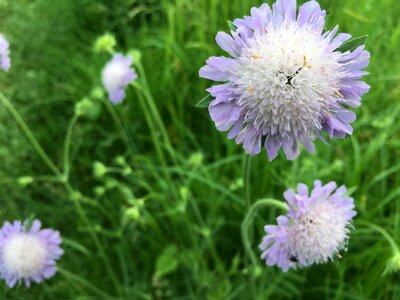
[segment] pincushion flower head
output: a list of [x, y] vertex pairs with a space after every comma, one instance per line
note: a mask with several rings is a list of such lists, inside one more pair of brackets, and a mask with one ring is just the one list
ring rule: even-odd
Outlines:
[[133, 80], [137, 79], [137, 75], [134, 69], [131, 67], [132, 63], [132, 59], [130, 56], [124, 57], [122, 54], [118, 53], [113, 56], [113, 58], [105, 66], [102, 72], [102, 81], [104, 86], [108, 93], [110, 99], [114, 104], [118, 104], [122, 102], [125, 97], [125, 87], [130, 84]]
[[349, 232], [352, 227], [352, 220], [356, 213], [353, 199], [345, 195], [346, 191], [345, 185], [336, 190], [336, 182], [331, 182], [323, 186], [320, 181], [315, 181], [313, 190], [309, 193], [307, 186], [303, 184], [298, 184], [297, 194], [291, 189], [287, 190], [284, 195], [288, 205], [288, 211], [286, 215], [277, 217], [277, 225], [268, 225], [264, 227], [266, 234], [260, 247], [263, 252], [261, 257], [265, 260], [266, 264], [270, 266], [276, 265], [285, 272], [290, 268], [303, 267], [315, 264], [325, 263], [333, 259], [341, 250], [345, 250]]
[[10, 53], [9, 48], [9, 44], [7, 40], [4, 35], [0, 33], [0, 69], [7, 71], [9, 70], [11, 65], [11, 61], [9, 55]]
[[15, 221], [11, 224], [6, 221], [0, 231], [0, 277], [4, 279], [10, 288], [14, 286], [19, 282], [24, 281], [25, 285], [29, 288], [32, 281], [38, 283], [55, 275], [56, 271], [56, 262], [64, 252], [60, 247], [62, 241], [59, 232], [51, 229], [41, 229], [41, 222], [35, 219], [29, 229], [28, 222]]
[[339, 51], [352, 36], [345, 33], [339, 33], [336, 26], [332, 31], [324, 32], [326, 11], [322, 10], [316, 1], [305, 2], [296, 13], [296, 0], [279, 0], [270, 8], [267, 4], [251, 9], [251, 15], [233, 22], [234, 29], [230, 35], [220, 31], [216, 37], [217, 44], [232, 57], [210, 57], [199, 73], [201, 77], [224, 83], [210, 87], [208, 91], [214, 100], [209, 104], [209, 113], [219, 131], [229, 131], [228, 138], [236, 138], [236, 144], [242, 144], [247, 154], [257, 155], [264, 146], [270, 161], [276, 157], [281, 146], [288, 160], [294, 160], [299, 154], [299, 144], [303, 145], [309, 152], [313, 153], [315, 136], [324, 140], [323, 131], [331, 138], [336, 137], [342, 138], [352, 133], [351, 123], [356, 119], [355, 114], [347, 108], [360, 106], [361, 96], [369, 91], [369, 86], [360, 79], [368, 73], [361, 71], [368, 65], [370, 56], [362, 44], [351, 51]]

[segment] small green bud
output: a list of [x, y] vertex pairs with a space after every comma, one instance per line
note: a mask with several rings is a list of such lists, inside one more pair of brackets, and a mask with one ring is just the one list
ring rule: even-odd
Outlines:
[[97, 100], [103, 99], [105, 95], [104, 90], [102, 87], [96, 87], [92, 89], [90, 96], [94, 99], [99, 99]]
[[400, 252], [396, 252], [388, 261], [384, 272], [384, 275], [390, 273], [400, 272]]
[[17, 183], [22, 186], [28, 186], [34, 182], [34, 178], [29, 176], [25, 176], [18, 178]]
[[108, 171], [106, 166], [100, 162], [98, 161], [96, 161], [93, 166], [93, 173], [96, 178], [100, 179], [104, 177], [107, 173]]
[[107, 33], [103, 35], [99, 37], [98, 37], [95, 43], [94, 48], [95, 52], [105, 52], [112, 53], [116, 44], [116, 40], [114, 36], [112, 34], [108, 33]]
[[75, 104], [75, 113], [77, 116], [81, 116], [86, 117], [91, 120], [96, 120], [100, 114], [101, 110], [100, 104], [88, 98], [84, 98]]
[[139, 208], [144, 206], [145, 202], [145, 200], [143, 199], [137, 199], [136, 202], [137, 207], [139, 207]]
[[100, 232], [104, 231], [103, 230], [102, 226], [99, 224], [95, 224], [93, 227], [94, 230], [99, 233]]
[[117, 187], [119, 184], [118, 182], [112, 179], [106, 179], [104, 183], [104, 185], [107, 190], [111, 190]]
[[125, 211], [124, 216], [126, 220], [135, 221], [139, 220], [140, 216], [140, 211], [138, 207], [133, 207], [129, 208]]
[[75, 201], [79, 201], [82, 197], [82, 194], [78, 191], [73, 191], [70, 196], [71, 196], [71, 200]]
[[133, 63], [133, 64], [137, 64], [141, 62], [142, 56], [142, 52], [141, 54], [140, 50], [136, 49], [133, 49], [129, 51], [128, 54], [129, 55], [132, 57]]
[[188, 160], [190, 165], [197, 166], [201, 165], [203, 161], [204, 157], [202, 153], [200, 152], [196, 152], [198, 153], [193, 153]]
[[125, 158], [122, 156], [117, 156], [115, 159], [115, 163], [118, 165], [123, 167], [127, 165], [126, 162]]
[[132, 169], [129, 167], [127, 167], [123, 169], [123, 175], [126, 176], [130, 176], [128, 175], [132, 174]]
[[253, 271], [254, 272], [254, 276], [257, 278], [261, 276], [262, 274], [262, 268], [260, 266], [256, 266]]
[[202, 235], [206, 238], [210, 238], [212, 233], [210, 229], [206, 227], [204, 229], [203, 227], [200, 231]]
[[189, 193], [189, 191], [187, 187], [181, 187], [179, 190], [180, 195], [183, 201], [187, 201]]
[[101, 196], [104, 195], [105, 191], [106, 193], [106, 188], [102, 186], [98, 186], [94, 188], [94, 191], [97, 196]]
[[244, 184], [243, 178], [239, 178], [237, 179], [231, 183], [230, 187], [229, 185], [229, 190], [234, 191], [238, 190], [239, 189], [243, 188]]

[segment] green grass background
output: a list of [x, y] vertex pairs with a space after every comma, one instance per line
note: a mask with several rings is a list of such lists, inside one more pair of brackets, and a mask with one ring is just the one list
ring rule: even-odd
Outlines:
[[[363, 225], [361, 220], [381, 225], [400, 245], [400, 160], [400, 54], [400, 3], [396, 0], [353, 0], [319, 1], [328, 12], [327, 30], [339, 23], [341, 30], [356, 36], [368, 34], [367, 48], [372, 52], [367, 80], [372, 91], [363, 98], [363, 106], [355, 111], [358, 118], [352, 138], [331, 141], [329, 147], [318, 141], [314, 156], [305, 152], [294, 162], [286, 161], [282, 153], [271, 164], [264, 153], [252, 159], [251, 196], [253, 202], [260, 198], [270, 197], [281, 199], [284, 190], [302, 181], [310, 185], [317, 178], [325, 182], [332, 180], [353, 188], [358, 214], [347, 252], [333, 263], [283, 273], [276, 268], [265, 267], [260, 259], [261, 275], [255, 276], [245, 255], [240, 235], [240, 225], [246, 213], [242, 175], [244, 159], [243, 150], [215, 129], [206, 110], [195, 108], [196, 102], [206, 95], [205, 89], [211, 83], [198, 77], [198, 70], [210, 55], [223, 54], [214, 41], [216, 32], [229, 29], [225, 21], [248, 14], [251, 7], [263, 2], [254, 0], [0, 0], [0, 31], [5, 33], [11, 44], [12, 70], [0, 74], [0, 91], [9, 97], [53, 162], [62, 170], [64, 166], [64, 145], [68, 128], [71, 123], [71, 141], [69, 187], [57, 180], [35, 151], [7, 109], [0, 104], [0, 221], [29, 218], [34, 214], [47, 227], [59, 229], [64, 239], [65, 254], [59, 263], [60, 272], [46, 283], [30, 288], [18, 287], [11, 290], [0, 283], [0, 299], [227, 299], [400, 299], [399, 274], [381, 275], [392, 254], [388, 242], [378, 233]], [[93, 97], [92, 89], [100, 85], [100, 72], [110, 55], [93, 52], [94, 40], [107, 31], [117, 36], [119, 52], [140, 48], [144, 70], [160, 119], [148, 99], [131, 86], [124, 104], [112, 108], [103, 97]], [[252, 245], [257, 254], [264, 224], [274, 222], [280, 211], [267, 209], [256, 217]], [[91, 118], [83, 117], [72, 123], [75, 104], [85, 97], [90, 97], [94, 113]], [[95, 162], [101, 162], [108, 170], [103, 177], [93, 175]], [[21, 176], [35, 178], [31, 185], [21, 184]]]

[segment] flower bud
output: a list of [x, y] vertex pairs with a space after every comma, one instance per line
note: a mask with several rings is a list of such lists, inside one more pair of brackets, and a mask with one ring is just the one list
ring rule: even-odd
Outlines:
[[22, 186], [28, 186], [34, 182], [34, 178], [29, 176], [25, 176], [18, 178], [17, 183]]
[[94, 176], [98, 179], [100, 179], [104, 177], [108, 171], [106, 166], [102, 163], [98, 161], [94, 163], [93, 168], [93, 172]]
[[116, 40], [114, 36], [112, 34], [108, 33], [107, 33], [97, 38], [94, 47], [95, 52], [107, 52], [112, 53], [116, 44]]

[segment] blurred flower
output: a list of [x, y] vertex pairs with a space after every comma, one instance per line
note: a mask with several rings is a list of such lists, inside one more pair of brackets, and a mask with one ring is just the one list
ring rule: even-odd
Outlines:
[[107, 52], [112, 53], [114, 48], [116, 44], [116, 40], [114, 36], [112, 34], [108, 33], [105, 34], [101, 36], [96, 40], [94, 48], [96, 52]]
[[251, 16], [234, 20], [233, 25], [237, 28], [229, 34], [220, 31], [216, 37], [217, 44], [232, 57], [210, 57], [198, 73], [201, 77], [225, 83], [213, 86], [207, 90], [214, 99], [209, 106], [209, 112], [218, 130], [229, 131], [228, 139], [236, 138], [236, 144], [242, 144], [247, 154], [257, 155], [264, 145], [270, 161], [276, 157], [281, 146], [288, 160], [294, 160], [299, 154], [299, 144], [303, 144], [311, 154], [314, 150], [315, 134], [325, 142], [322, 132], [326, 132], [328, 136], [342, 138], [352, 133], [351, 123], [356, 119], [355, 114], [346, 107], [360, 107], [361, 96], [369, 91], [369, 86], [360, 79], [368, 73], [361, 70], [369, 64], [370, 55], [361, 45], [353, 51], [341, 52], [338, 48], [352, 36], [339, 32], [336, 26], [332, 31], [324, 32], [326, 11], [322, 10], [316, 1], [308, 1], [300, 7], [296, 17], [296, 0], [278, 0], [271, 8], [266, 4], [251, 10]]
[[130, 83], [134, 80], [137, 79], [137, 75], [134, 69], [130, 67], [132, 63], [132, 58], [129, 56], [125, 57], [121, 54], [115, 54], [111, 61], [107, 63], [102, 72], [102, 78], [103, 84], [107, 91], [109, 95], [109, 99], [115, 104], [121, 103], [125, 97], [125, 92], [124, 88]]
[[0, 231], [0, 277], [4, 279], [9, 287], [12, 288], [18, 282], [24, 281], [26, 286], [29, 287], [32, 281], [39, 283], [46, 279], [55, 275], [56, 271], [56, 262], [64, 252], [60, 247], [62, 241], [59, 232], [51, 229], [44, 229], [40, 230], [41, 226], [41, 222], [35, 219], [29, 229], [26, 220], [23, 224], [19, 221], [15, 221], [11, 224], [6, 221]]
[[261, 257], [265, 260], [267, 265], [271, 266], [276, 265], [286, 272], [290, 268], [303, 267], [315, 264], [326, 263], [329, 259], [333, 260], [334, 256], [338, 254], [339, 251], [344, 250], [348, 239], [348, 234], [352, 226], [352, 219], [356, 214], [353, 199], [345, 195], [346, 191], [345, 185], [336, 190], [336, 182], [331, 182], [322, 187], [321, 181], [315, 181], [313, 190], [310, 195], [307, 186], [303, 184], [298, 184], [298, 195], [291, 188], [283, 194], [289, 206], [288, 214], [277, 218], [278, 225], [268, 225], [264, 227], [266, 234], [260, 247], [263, 252]]
[[9, 48], [9, 44], [4, 35], [0, 33], [0, 69], [7, 71], [9, 70], [11, 65], [11, 61], [9, 55], [10, 53]]

